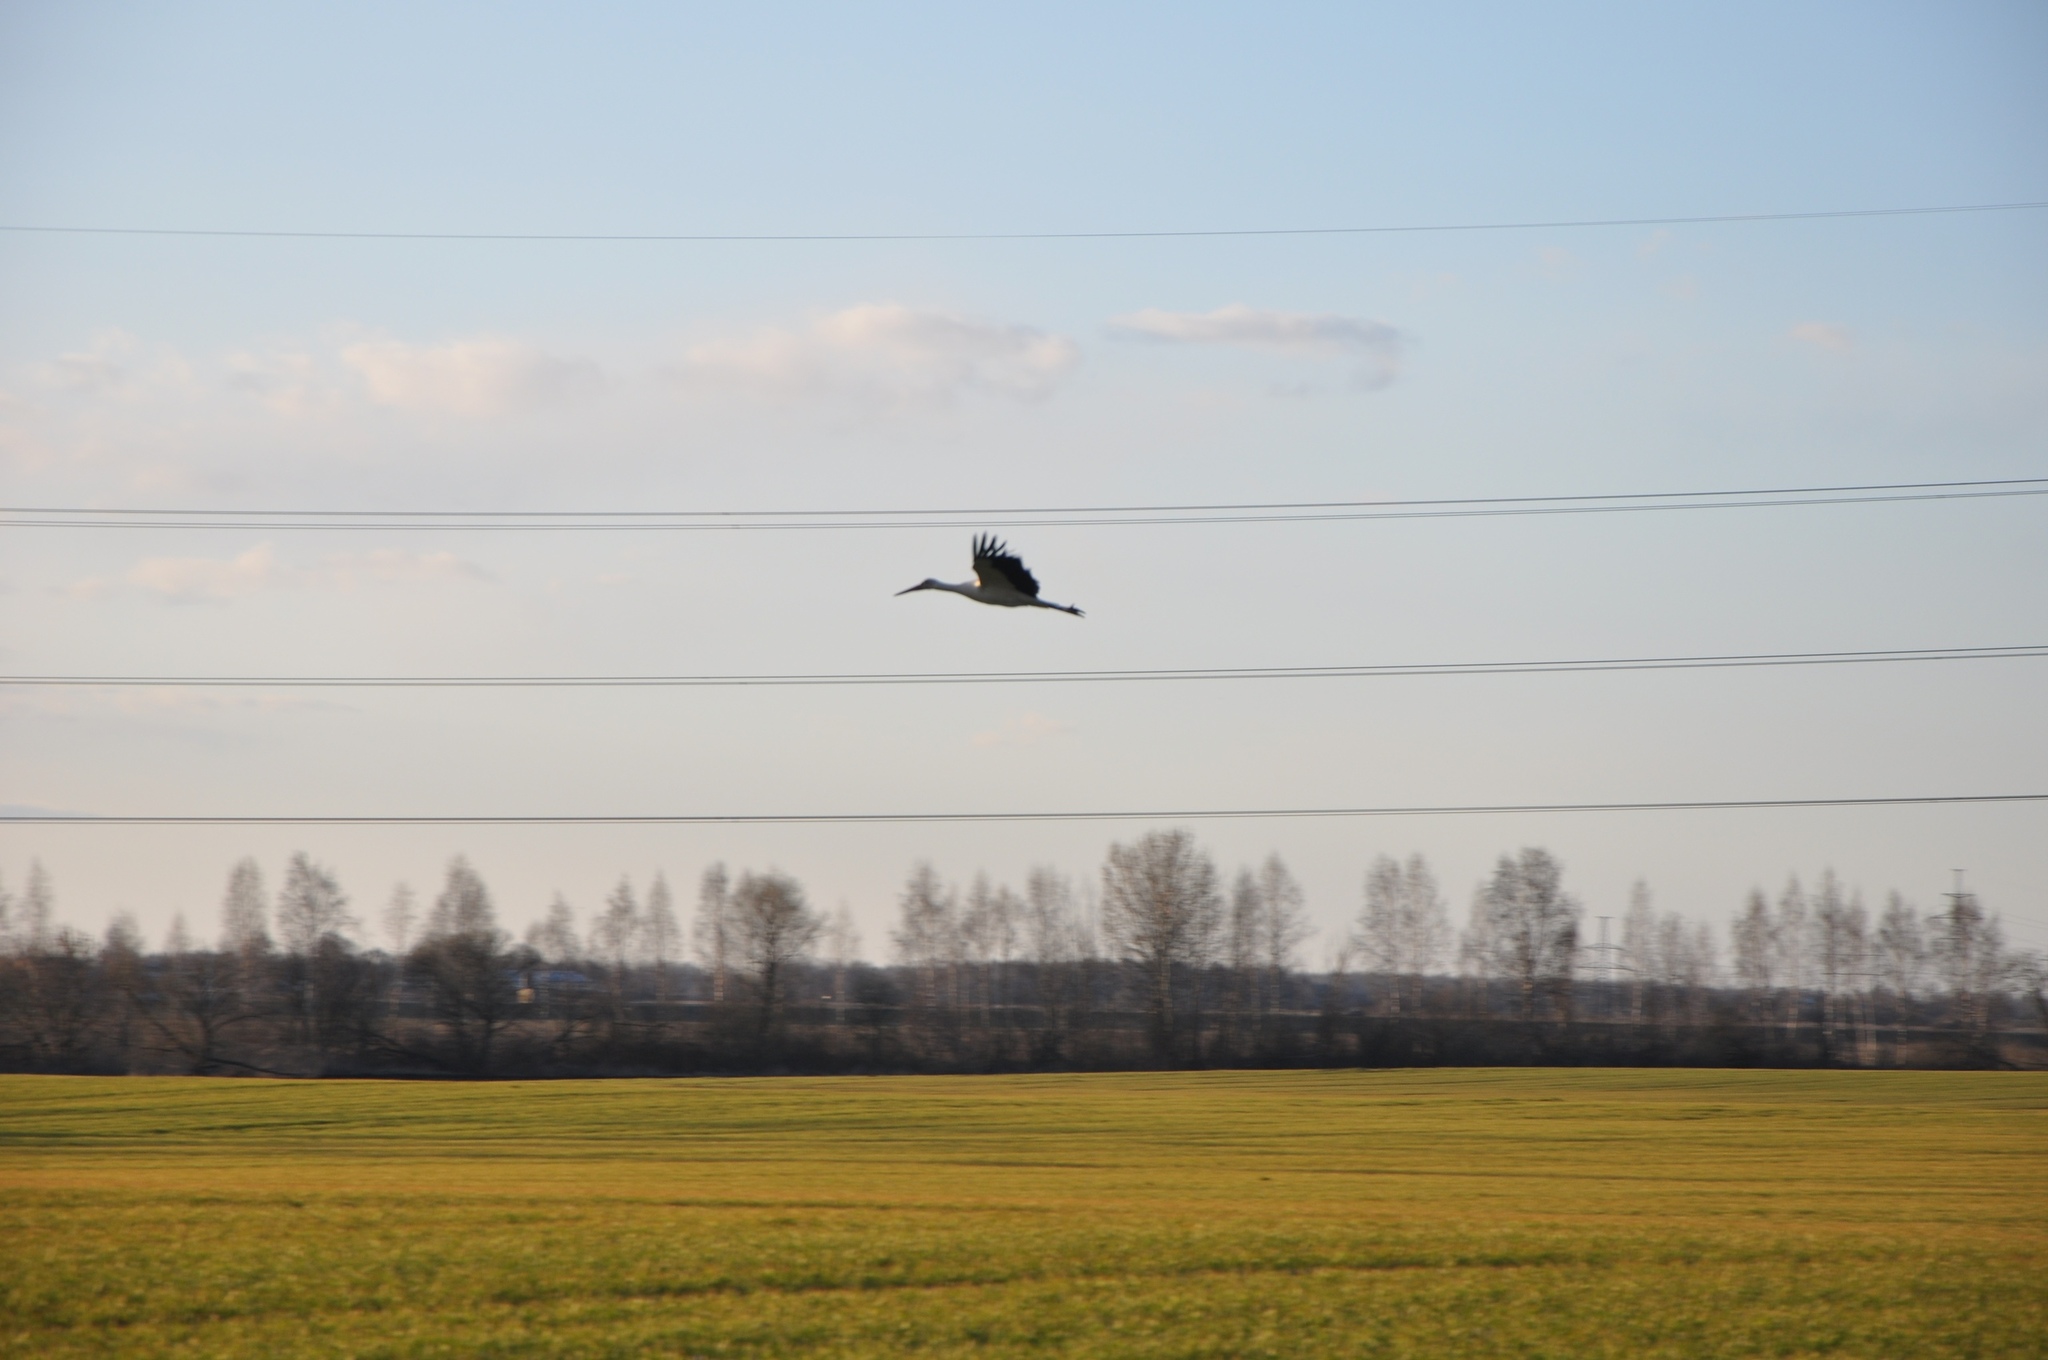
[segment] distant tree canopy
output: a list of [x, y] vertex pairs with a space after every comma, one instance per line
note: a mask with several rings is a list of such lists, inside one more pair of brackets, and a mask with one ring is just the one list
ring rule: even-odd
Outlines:
[[1568, 1010], [1578, 950], [1579, 903], [1562, 888], [1562, 868], [1546, 850], [1528, 847], [1516, 855], [1503, 855], [1475, 900], [1469, 946], [1485, 971], [1512, 980], [1518, 989], [1523, 1020], [1535, 1020], [1543, 998]]
[[1311, 903], [1278, 854], [1224, 876], [1191, 832], [1159, 829], [1111, 846], [1092, 881], [1038, 865], [1018, 889], [978, 873], [961, 885], [925, 861], [912, 866], [897, 901], [890, 964], [865, 963], [847, 904], [821, 915], [795, 878], [775, 870], [705, 868], [686, 935], [665, 874], [621, 879], [585, 917], [557, 891], [516, 944], [480, 871], [458, 854], [422, 916], [410, 886], [396, 885], [380, 918], [388, 950], [366, 947], [338, 874], [303, 851], [287, 858], [274, 900], [254, 858], [230, 866], [212, 946], [176, 918], [155, 952], [123, 914], [96, 940], [61, 922], [50, 874], [31, 862], [16, 893], [0, 879], [0, 1066], [18, 1070], [467, 1076], [770, 1070], [941, 1070], [1325, 1063], [1562, 1062], [1862, 1065], [2048, 1065], [2048, 959], [2008, 947], [1998, 917], [1960, 886], [1932, 913], [1891, 892], [1876, 913], [1832, 870], [1735, 903], [1723, 970], [1714, 930], [1657, 906], [1647, 883], [1630, 891], [1617, 938], [1587, 942], [1562, 863], [1537, 846], [1502, 855], [1473, 892], [1466, 928], [1455, 937], [1438, 879], [1421, 855], [1374, 857], [1323, 969], [1302, 970]]
[[824, 924], [810, 908], [799, 884], [789, 876], [771, 871], [761, 874], [743, 873], [732, 893], [730, 907], [736, 958], [753, 985], [759, 1009], [761, 1031], [770, 1032], [782, 1015], [792, 967], [807, 958]]
[[1211, 962], [1222, 918], [1216, 868], [1187, 831], [1149, 832], [1133, 843], [1112, 845], [1102, 871], [1102, 935], [1117, 956], [1134, 965], [1141, 977], [1156, 1050], [1163, 1058], [1172, 1053], [1178, 1028], [1175, 1001], [1178, 970], [1196, 970]]

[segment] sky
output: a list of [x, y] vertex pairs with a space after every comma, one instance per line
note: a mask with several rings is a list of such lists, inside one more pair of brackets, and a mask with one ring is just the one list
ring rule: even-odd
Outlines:
[[[8, 505], [183, 509], [838, 510], [1534, 496], [2048, 477], [2048, 210], [1811, 220], [1338, 235], [919, 241], [467, 241], [0, 233], [0, 499]], [[297, 232], [780, 235], [1095, 233], [1558, 222], [2048, 201], [2048, 12], [2033, 3], [1042, 5], [7, 4], [0, 4], [0, 225]], [[1014, 527], [1003, 534], [1073, 617], [896, 590], [969, 575], [969, 528], [658, 533], [8, 529], [0, 532], [0, 675], [683, 674], [1305, 666], [2012, 645], [2048, 642], [2048, 499], [2014, 498], [1874, 505], [1423, 521]], [[17, 813], [423, 816], [1086, 811], [1920, 796], [2048, 791], [2048, 660], [1809, 668], [1117, 685], [486, 691], [0, 689], [0, 804]], [[848, 904], [878, 959], [911, 865], [1017, 883], [1037, 863], [1092, 879], [1110, 842], [1168, 822], [852, 826], [159, 828], [0, 825], [0, 884], [46, 865], [65, 919], [92, 930], [126, 910], [158, 939], [176, 913], [210, 935], [231, 863], [254, 854], [274, 885], [295, 849], [335, 866], [371, 941], [394, 883], [433, 893], [452, 854], [471, 857], [515, 930], [560, 892], [587, 914], [619, 878], [666, 873], [686, 902], [708, 863], [793, 872], [821, 908]], [[1750, 890], [1833, 869], [1876, 906], [1891, 889], [1932, 910], [1960, 867], [2019, 944], [2048, 949], [2048, 803], [2006, 805], [1202, 822], [1192, 827], [1226, 874], [1277, 851], [1302, 879], [1318, 931], [1302, 961], [1329, 961], [1376, 854], [1427, 854], [1458, 918], [1497, 855], [1550, 848], [1591, 916], [1619, 915], [1639, 878], [1663, 908], [1722, 922]]]

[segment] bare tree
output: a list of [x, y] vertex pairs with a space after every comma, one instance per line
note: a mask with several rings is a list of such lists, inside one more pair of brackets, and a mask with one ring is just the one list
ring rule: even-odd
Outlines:
[[407, 952], [419, 921], [414, 890], [406, 882], [395, 883], [383, 913], [382, 925], [393, 955], [403, 957]]
[[1947, 990], [1958, 1024], [1980, 1041], [1989, 1029], [1991, 997], [2007, 978], [2008, 966], [2000, 920], [1985, 913], [1977, 896], [1959, 887], [1948, 895], [1951, 908], [1931, 922], [1931, 955], [1937, 972]]
[[560, 890], [555, 892], [543, 918], [529, 925], [525, 938], [526, 947], [536, 964], [543, 961], [556, 966], [550, 973], [529, 973], [534, 999], [554, 1026], [553, 1042], [557, 1051], [569, 1048], [582, 1036], [595, 1017], [593, 1002], [580, 975], [566, 971], [583, 960], [583, 947], [577, 933], [573, 909]]
[[1687, 985], [1691, 988], [1695, 1008], [1694, 1023], [1703, 1023], [1706, 1018], [1706, 1004], [1710, 990], [1722, 984], [1723, 976], [1713, 931], [1708, 924], [1703, 922], [1693, 925], [1690, 950], [1692, 974]]
[[1342, 1053], [1341, 1023], [1344, 1015], [1351, 1009], [1353, 990], [1350, 975], [1357, 952], [1356, 940], [1350, 931], [1332, 932], [1333, 942], [1326, 956], [1326, 982], [1317, 1027], [1317, 1045], [1326, 1062], [1339, 1061]]
[[345, 909], [349, 900], [332, 871], [314, 862], [303, 850], [291, 856], [279, 897], [275, 920], [287, 954], [281, 972], [298, 1038], [303, 1042], [315, 1039], [315, 1017], [321, 1008], [320, 975], [328, 970], [313, 967], [322, 939], [340, 937], [356, 925]]
[[1143, 981], [1155, 1050], [1163, 1056], [1171, 1054], [1176, 1038], [1175, 968], [1195, 973], [1212, 958], [1222, 913], [1215, 866], [1186, 830], [1148, 832], [1133, 843], [1112, 845], [1102, 872], [1103, 933], [1119, 956], [1136, 967]]
[[1832, 868], [1824, 871], [1812, 900], [1810, 920], [1811, 937], [1810, 953], [1821, 992], [1821, 1039], [1823, 1060], [1831, 1059], [1840, 1049], [1843, 1011], [1854, 1003], [1843, 995], [1862, 983], [1867, 967], [1867, 915], [1859, 897], [1846, 895]]
[[1624, 916], [1620, 949], [1621, 968], [1629, 975], [1630, 1018], [1631, 1024], [1642, 1024], [1649, 1013], [1653, 997], [1650, 989], [1663, 972], [1658, 950], [1660, 942], [1651, 892], [1646, 882], [1639, 879], [1632, 885], [1628, 909]]
[[1037, 1044], [1040, 1057], [1048, 1062], [1064, 1056], [1079, 1014], [1088, 1001], [1088, 964], [1095, 947], [1075, 907], [1073, 883], [1050, 866], [1037, 866], [1027, 874], [1023, 922], [1024, 947], [1031, 964], [1043, 1021]]
[[1752, 889], [1742, 911], [1731, 925], [1734, 967], [1737, 981], [1747, 993], [1753, 1019], [1765, 1026], [1765, 1043], [1769, 1042], [1769, 1018], [1777, 960], [1775, 926], [1767, 900], [1760, 889]]
[[1809, 939], [1809, 915], [1807, 897], [1796, 875], [1789, 878], [1787, 886], [1778, 899], [1773, 940], [1776, 945], [1783, 1000], [1782, 1021], [1789, 1041], [1796, 1046], [1803, 1012], [1805, 992], [1810, 980]]
[[1927, 963], [1928, 951], [1919, 913], [1894, 890], [1890, 895], [1873, 937], [1874, 970], [1880, 984], [1889, 992], [1893, 1013], [1895, 1062], [1898, 1049], [1904, 1045], [1906, 1027], [1915, 996], [1923, 985]]
[[144, 942], [136, 919], [130, 911], [122, 910], [116, 912], [109, 922], [104, 936], [102, 950], [103, 958], [117, 958], [122, 962], [139, 961], [144, 951]]
[[1703, 924], [1690, 923], [1678, 913], [1668, 913], [1658, 921], [1658, 961], [1661, 971], [1660, 980], [1666, 989], [1666, 1003], [1671, 1024], [1675, 1025], [1683, 1021], [1698, 1024], [1706, 1020], [1706, 997], [1715, 980], [1717, 959], [1711, 931]]
[[1075, 911], [1073, 883], [1051, 866], [1033, 867], [1027, 876], [1022, 922], [1024, 946], [1031, 960], [1039, 965], [1077, 961], [1091, 952], [1085, 930]]
[[575, 927], [573, 910], [562, 893], [556, 891], [544, 918], [529, 929], [527, 942], [546, 961], [557, 964], [570, 964], [580, 959], [582, 950]]
[[412, 962], [428, 982], [435, 1014], [452, 1044], [459, 1066], [478, 1075], [488, 1075], [496, 1040], [518, 1012], [516, 970], [529, 961], [506, 955], [507, 938], [498, 926], [495, 909], [486, 885], [464, 856], [457, 856], [449, 865], [445, 884], [431, 911], [425, 936], [412, 954]]
[[1221, 930], [1220, 952], [1227, 976], [1223, 1041], [1226, 1046], [1255, 1044], [1265, 1011], [1262, 970], [1259, 965], [1259, 926], [1260, 900], [1257, 882], [1248, 869], [1240, 869], [1233, 883], [1227, 913]]
[[1271, 1014], [1283, 1004], [1286, 982], [1294, 964], [1296, 950], [1309, 933], [1302, 890], [1279, 856], [1272, 853], [1258, 870], [1240, 870], [1233, 885], [1228, 911], [1221, 919], [1221, 941], [1231, 989], [1230, 1008], [1240, 1026], [1248, 1022], [1261, 1043], [1269, 1039]]
[[1485, 958], [1493, 973], [1513, 980], [1519, 989], [1523, 1019], [1534, 1020], [1540, 998], [1547, 995], [1564, 1015], [1568, 1015], [1578, 939], [1579, 902], [1562, 889], [1560, 865], [1546, 850], [1526, 847], [1518, 856], [1501, 855], [1493, 875], [1476, 896], [1473, 912]]
[[309, 956], [321, 938], [329, 934], [342, 935], [353, 929], [356, 923], [346, 912], [348, 900], [332, 871], [312, 861], [304, 851], [295, 853], [289, 862], [277, 909], [277, 923], [284, 945], [291, 954]]
[[228, 1057], [226, 1048], [235, 1034], [260, 1023], [267, 1015], [257, 985], [263, 957], [260, 953], [245, 954], [225, 948], [218, 952], [195, 950], [181, 914], [174, 917], [167, 935], [161, 966], [154, 978], [135, 976], [130, 983], [132, 1000], [157, 1042], [149, 1046], [177, 1058], [191, 1075], [210, 1075], [229, 1069], [265, 1073], [268, 1069]]
[[40, 954], [50, 949], [54, 940], [54, 896], [49, 875], [39, 859], [31, 860], [23, 894], [16, 905], [17, 923], [15, 928], [16, 946], [21, 953], [31, 955]]
[[669, 971], [680, 946], [680, 928], [674, 911], [672, 894], [664, 874], [658, 871], [649, 889], [643, 921], [645, 951], [655, 971], [656, 995], [658, 1000], [667, 1000], [671, 989]]
[[993, 1009], [1000, 1001], [998, 993], [1009, 960], [1016, 951], [1021, 903], [1009, 887], [992, 885], [985, 873], [977, 875], [957, 924], [957, 939], [962, 962], [977, 976], [983, 1025], [993, 1024]]
[[55, 896], [49, 876], [38, 859], [32, 862], [24, 894], [16, 906], [18, 920], [11, 956], [0, 960], [0, 1031], [9, 1031], [31, 1070], [77, 1071], [86, 1063], [98, 1025], [104, 1016], [103, 971], [96, 966], [94, 942], [80, 931], [56, 924]]
[[604, 908], [593, 923], [590, 934], [590, 948], [603, 964], [612, 1021], [616, 1025], [625, 1018], [626, 993], [630, 967], [639, 953], [643, 932], [643, 923], [638, 902], [628, 879], [624, 875], [608, 896]]
[[136, 1024], [145, 966], [143, 960], [144, 942], [133, 913], [120, 909], [113, 915], [104, 933], [99, 953], [99, 969], [110, 1013], [104, 1020], [111, 1025], [110, 1039], [117, 1053], [126, 1054], [136, 1046]]
[[[1262, 863], [1255, 877], [1259, 904], [1257, 940], [1258, 961], [1268, 980], [1267, 995], [1277, 1004], [1286, 978], [1296, 963], [1296, 950], [1311, 932], [1306, 915], [1305, 894], [1276, 851]], [[1348, 945], [1341, 950], [1348, 958]]]
[[1364, 904], [1358, 918], [1353, 945], [1371, 969], [1393, 980], [1389, 995], [1394, 1013], [1402, 1013], [1404, 991], [1410, 1013], [1420, 1010], [1424, 977], [1441, 964], [1449, 946], [1451, 931], [1441, 891], [1422, 854], [1411, 854], [1404, 865], [1387, 854], [1378, 856], [1366, 876]]
[[995, 937], [998, 926], [999, 909], [996, 892], [985, 873], [977, 873], [959, 917], [957, 936], [967, 992], [966, 1004], [973, 1007], [978, 993], [981, 1018], [984, 1029], [989, 1023], [992, 1004], [992, 964], [995, 954]]
[[428, 915], [427, 935], [439, 938], [465, 934], [488, 933], [497, 929], [495, 907], [486, 885], [465, 856], [457, 855], [450, 861], [443, 887]]
[[1684, 918], [1676, 913], [1665, 913], [1656, 922], [1656, 970], [1652, 979], [1662, 987], [1662, 1010], [1667, 1023], [1675, 1027], [1679, 1020], [1684, 998], [1697, 972], [1691, 949], [1691, 933]]
[[848, 1002], [848, 971], [860, 956], [861, 938], [847, 903], [842, 899], [823, 927], [826, 956], [833, 969], [832, 1000], [836, 1015], [843, 1024]]
[[1024, 899], [1006, 883], [999, 888], [995, 905], [995, 922], [994, 953], [998, 963], [1007, 963], [1018, 957], [1021, 949], [1025, 906]]
[[2037, 1019], [2048, 1029], [2048, 955], [2040, 951], [2025, 951], [2012, 959], [2012, 975], [2023, 994], [2032, 1003]]
[[809, 908], [800, 885], [791, 877], [772, 871], [763, 874], [743, 873], [732, 894], [735, 956], [752, 981], [759, 1004], [760, 1032], [765, 1036], [773, 1032], [785, 1003], [789, 969], [807, 957], [823, 925]]
[[958, 951], [958, 924], [954, 893], [944, 885], [928, 861], [915, 865], [899, 899], [900, 923], [891, 936], [898, 958], [917, 974], [919, 1003], [927, 1009], [935, 1009], [948, 1000], [945, 987]]
[[103, 1015], [102, 975], [96, 967], [92, 939], [72, 927], [50, 925], [54, 905], [43, 877], [42, 929], [29, 938], [37, 942], [31, 947], [19, 948], [0, 977], [0, 1013], [10, 1019], [32, 1070], [76, 1071], [87, 1062], [95, 1030]]
[[267, 899], [260, 868], [252, 857], [245, 857], [232, 868], [222, 906], [221, 950], [242, 957], [256, 957], [268, 953], [270, 946]]
[[729, 881], [723, 863], [708, 867], [701, 877], [698, 912], [693, 926], [695, 945], [698, 955], [712, 974], [712, 1002], [721, 1004], [727, 1000], [727, 981], [732, 949], [732, 925]]

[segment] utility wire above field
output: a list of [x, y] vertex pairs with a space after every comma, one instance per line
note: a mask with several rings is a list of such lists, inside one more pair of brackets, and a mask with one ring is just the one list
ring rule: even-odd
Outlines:
[[402, 815], [141, 815], [19, 812], [0, 815], [0, 825], [143, 826], [520, 826], [905, 824], [1245, 820], [1776, 809], [1861, 808], [2048, 802], [2048, 792], [1929, 796], [1522, 804], [1260, 808], [1193, 808], [1098, 811], [754, 814], [484, 815], [420, 816]]
[[76, 236], [359, 241], [547, 243], [830, 243], [1059, 241], [1344, 236], [1487, 232], [1766, 223], [2014, 212], [2048, 207], [2048, 200], [1806, 211], [1631, 217], [1309, 227], [987, 232], [843, 233], [538, 233], [142, 227], [75, 225], [0, 224], [0, 233]]
[[145, 529], [500, 531], [637, 531], [1078, 527], [1460, 518], [1847, 505], [2048, 496], [2048, 476], [1967, 481], [1643, 493], [1430, 499], [1025, 507], [667, 511], [590, 510], [586, 511], [151, 508], [55, 506], [0, 506], [0, 528]]
[[0, 686], [224, 688], [608, 688], [951, 685], [1376, 678], [1810, 666], [1910, 662], [2048, 658], [2048, 643], [1990, 647], [1578, 659], [1496, 662], [1369, 664], [1341, 666], [1243, 667], [1019, 671], [661, 675], [427, 675], [402, 676], [218, 675], [0, 675]]

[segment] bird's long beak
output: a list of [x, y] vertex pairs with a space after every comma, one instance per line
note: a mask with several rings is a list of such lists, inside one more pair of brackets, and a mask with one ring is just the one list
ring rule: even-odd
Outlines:
[[901, 591], [895, 593], [897, 596], [931, 588], [931, 581], [925, 581]]

